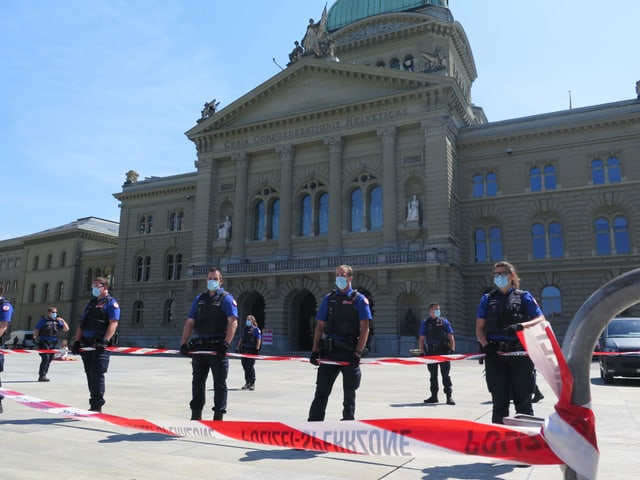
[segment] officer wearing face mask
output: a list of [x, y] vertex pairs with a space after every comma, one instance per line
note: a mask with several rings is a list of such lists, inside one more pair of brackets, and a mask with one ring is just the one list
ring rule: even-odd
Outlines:
[[[63, 318], [58, 316], [57, 307], [49, 307], [46, 315], [41, 318], [36, 325], [33, 334], [34, 341], [40, 350], [53, 350], [57, 349], [58, 339], [57, 332], [61, 330], [65, 332], [69, 330], [69, 326]], [[52, 352], [50, 353], [40, 353], [41, 360], [39, 368], [39, 373], [38, 382], [49, 382], [47, 375], [51, 362], [56, 354]]]
[[[257, 355], [261, 347], [262, 337], [261, 331], [254, 316], [249, 314], [246, 318], [243, 334], [240, 338], [237, 345], [236, 352]], [[241, 388], [244, 390], [254, 390], [256, 378], [255, 365], [255, 358], [241, 357], [241, 363], [244, 371], [245, 385]]]
[[90, 393], [90, 410], [100, 412], [104, 404], [105, 382], [104, 376], [108, 369], [110, 358], [110, 353], [105, 347], [112, 345], [115, 337], [120, 317], [120, 308], [117, 300], [110, 296], [107, 279], [102, 277], [95, 277], [92, 281], [92, 298], [84, 308], [80, 324], [76, 331], [75, 338], [72, 348], [72, 353], [81, 355]]
[[512, 395], [516, 413], [533, 415], [532, 396], [535, 386], [534, 367], [529, 357], [524, 355], [507, 355], [511, 353], [525, 350], [515, 333], [545, 320], [544, 314], [529, 291], [519, 290], [520, 280], [513, 265], [504, 261], [496, 263], [493, 268], [493, 280], [496, 288], [483, 295], [479, 304], [476, 321], [476, 335], [485, 355], [486, 380], [493, 400], [492, 422], [502, 424], [504, 417], [509, 416], [510, 399]]
[[[308, 421], [323, 421], [330, 393], [338, 374], [342, 372], [344, 389], [342, 420], [354, 420], [356, 393], [361, 381], [360, 361], [366, 344], [372, 317], [368, 299], [362, 294], [351, 288], [353, 269], [347, 265], [342, 265], [336, 268], [336, 289], [325, 296], [318, 311], [310, 362], [314, 365], [318, 365], [315, 394], [309, 412]], [[319, 362], [322, 358], [342, 363], [336, 365]]]
[[[229, 362], [226, 355], [237, 328], [237, 304], [233, 296], [222, 288], [223, 279], [221, 270], [217, 268], [210, 268], [207, 277], [207, 290], [195, 297], [183, 328], [180, 351], [184, 355], [192, 355], [192, 398], [190, 406], [192, 412], [191, 420], [202, 420], [202, 410], [205, 404], [205, 393], [208, 374], [211, 369], [214, 385], [214, 413], [213, 420], [222, 420], [227, 408], [227, 379], [229, 367]], [[193, 354], [193, 352], [207, 352]]]

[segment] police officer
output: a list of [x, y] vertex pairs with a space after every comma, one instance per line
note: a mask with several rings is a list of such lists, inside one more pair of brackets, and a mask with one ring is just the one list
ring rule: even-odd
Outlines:
[[[262, 338], [262, 334], [254, 315], [248, 315], [245, 321], [245, 325], [243, 333], [238, 342], [236, 350], [241, 353], [258, 354], [261, 346]], [[245, 381], [245, 385], [241, 388], [244, 390], [254, 390], [256, 378], [255, 367], [255, 358], [251, 358], [241, 357], [241, 363], [244, 371]]]
[[[309, 411], [308, 421], [323, 421], [329, 396], [338, 374], [342, 373], [344, 394], [342, 420], [354, 420], [356, 393], [361, 381], [360, 361], [366, 344], [372, 315], [367, 297], [352, 288], [353, 268], [347, 265], [342, 265], [336, 268], [336, 289], [325, 296], [318, 311], [310, 361], [314, 365], [319, 365], [317, 374], [315, 395]], [[336, 365], [317, 362], [321, 357], [345, 363]]]
[[[33, 334], [34, 341], [40, 350], [53, 350], [57, 348], [58, 339], [57, 332], [61, 330], [65, 332], [69, 330], [69, 326], [63, 318], [58, 316], [57, 307], [49, 307], [47, 311], [47, 315], [42, 317], [36, 324]], [[48, 382], [47, 374], [52, 360], [53, 360], [55, 353], [44, 353], [40, 353], [41, 360], [39, 368], [39, 373], [38, 382]]]
[[213, 420], [222, 420], [227, 408], [227, 380], [229, 365], [228, 359], [226, 355], [237, 328], [237, 304], [233, 296], [222, 288], [223, 279], [221, 270], [217, 268], [210, 268], [207, 277], [207, 290], [196, 297], [193, 302], [183, 328], [180, 351], [184, 355], [189, 355], [193, 352], [214, 352], [212, 353], [192, 354], [192, 398], [190, 406], [192, 412], [191, 420], [202, 420], [202, 412], [205, 402], [205, 389], [209, 370], [211, 370], [214, 383], [214, 415]]
[[[0, 338], [1, 340], [4, 334], [12, 320], [13, 309], [13, 305], [4, 297], [4, 287], [0, 285]], [[4, 368], [4, 354], [0, 352], [0, 372], [2, 372]], [[5, 397], [0, 393], [0, 413], [3, 413], [2, 400]], [[0, 387], [2, 386], [1, 379], [0, 381]]]
[[[429, 316], [424, 319], [421, 323], [419, 333], [419, 348], [424, 355], [443, 355], [452, 353], [455, 349], [455, 341], [451, 324], [446, 318], [441, 317], [440, 305], [436, 302], [429, 304]], [[430, 376], [430, 388], [431, 396], [423, 401], [429, 404], [438, 403], [438, 368], [440, 368], [446, 401], [447, 405], [455, 405], [452, 395], [452, 382], [450, 376], [451, 362], [446, 361], [437, 363], [429, 363], [427, 366]]]
[[513, 265], [501, 260], [493, 266], [493, 282], [497, 288], [483, 295], [478, 308], [476, 323], [476, 334], [485, 355], [486, 380], [493, 400], [492, 422], [502, 424], [509, 413], [510, 394], [512, 395], [516, 413], [533, 415], [532, 396], [535, 386], [534, 367], [529, 357], [522, 355], [498, 355], [524, 350], [515, 333], [545, 320], [543, 313], [531, 293], [519, 289], [520, 280]]
[[72, 353], [81, 355], [90, 393], [90, 410], [100, 412], [105, 402], [104, 398], [105, 388], [105, 374], [108, 369], [110, 358], [110, 353], [105, 347], [112, 345], [116, 334], [120, 317], [120, 308], [116, 299], [109, 294], [108, 281], [105, 277], [95, 277], [92, 281], [92, 297], [86, 305], [83, 312], [80, 323], [75, 334]]

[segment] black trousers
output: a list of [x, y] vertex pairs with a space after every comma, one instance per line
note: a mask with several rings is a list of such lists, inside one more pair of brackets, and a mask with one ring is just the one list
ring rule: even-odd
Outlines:
[[[254, 384], [256, 380], [255, 363], [256, 360], [253, 358], [249, 358], [241, 357], [241, 364], [243, 368], [244, 372], [245, 384]], [[255, 349], [250, 352], [249, 351], [245, 352], [254, 354]]]
[[192, 358], [192, 399], [190, 403], [190, 407], [192, 411], [201, 412], [205, 404], [205, 397], [206, 383], [209, 371], [211, 371], [213, 377], [214, 391], [214, 402], [213, 411], [217, 412], [226, 413], [227, 405], [227, 395], [228, 393], [226, 380], [228, 375], [229, 363], [227, 356], [208, 354], [195, 354]]
[[534, 365], [528, 356], [521, 355], [515, 356], [493, 356], [485, 356], [485, 368], [487, 385], [492, 396], [493, 403], [492, 422], [500, 424], [504, 423], [503, 418], [509, 415], [510, 400], [512, 397], [516, 413], [533, 415], [533, 409], [531, 399], [535, 386]]
[[[317, 374], [315, 395], [310, 408], [308, 421], [323, 421], [325, 417], [325, 413], [328, 401], [330, 395], [337, 376], [341, 373], [343, 382], [343, 405], [342, 420], [355, 420], [355, 411], [356, 391], [359, 387], [361, 382], [361, 371], [359, 365], [350, 364], [346, 365], [336, 365], [320, 364]], [[329, 354], [323, 355], [324, 358], [340, 361], [350, 362], [353, 358], [353, 353], [349, 351], [340, 351]]]
[[438, 369], [440, 369], [444, 389], [444, 393], [448, 396], [452, 394], [452, 382], [450, 376], [451, 362], [444, 362], [427, 364], [427, 367], [430, 374], [430, 393], [435, 396], [439, 392], [438, 375]]
[[105, 374], [108, 369], [110, 358], [110, 353], [107, 349], [100, 353], [94, 350], [92, 351], [82, 351], [81, 356], [90, 394], [90, 409], [100, 409], [105, 402], [104, 398], [105, 388]]

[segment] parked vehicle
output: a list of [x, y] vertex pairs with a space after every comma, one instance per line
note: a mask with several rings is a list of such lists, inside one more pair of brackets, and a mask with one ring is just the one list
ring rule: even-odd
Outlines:
[[4, 344], [4, 349], [14, 348], [27, 349], [31, 349], [35, 348], [35, 343], [33, 339], [33, 332], [28, 330], [18, 330], [10, 332], [8, 337]]
[[[602, 333], [598, 342], [599, 351], [606, 354], [599, 355], [600, 375], [605, 384], [612, 384], [615, 377], [640, 377], [640, 353], [624, 353], [628, 352], [640, 352], [640, 317], [618, 317], [611, 320]], [[621, 355], [612, 355], [617, 352]]]

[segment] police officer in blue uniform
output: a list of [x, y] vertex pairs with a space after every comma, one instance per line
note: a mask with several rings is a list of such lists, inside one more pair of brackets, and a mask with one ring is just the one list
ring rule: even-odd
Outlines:
[[[63, 318], [58, 316], [57, 307], [49, 307], [47, 311], [47, 315], [42, 317], [37, 323], [33, 333], [34, 341], [40, 350], [53, 350], [57, 348], [58, 340], [58, 331], [69, 331], [69, 326]], [[40, 353], [41, 360], [39, 368], [39, 373], [38, 382], [49, 382], [47, 375], [52, 360], [53, 360], [55, 353]]]
[[[254, 316], [249, 314], [246, 318], [243, 333], [238, 342], [236, 350], [240, 353], [244, 353], [257, 355], [261, 347], [262, 337], [261, 331]], [[244, 390], [254, 390], [256, 378], [255, 367], [255, 358], [241, 357], [241, 363], [244, 371], [245, 385], [241, 388]]]
[[510, 399], [512, 395], [516, 413], [533, 415], [532, 396], [535, 386], [534, 366], [529, 357], [522, 355], [498, 355], [502, 353], [525, 351], [518, 338], [516, 332], [546, 320], [532, 293], [519, 289], [520, 280], [513, 265], [505, 261], [496, 262], [493, 268], [493, 281], [497, 288], [483, 295], [478, 308], [476, 323], [476, 335], [485, 355], [486, 380], [493, 400], [492, 423], [504, 424], [503, 418], [509, 415]]
[[120, 307], [116, 299], [109, 294], [108, 281], [105, 277], [95, 277], [92, 281], [92, 299], [85, 305], [80, 324], [76, 331], [72, 348], [72, 353], [81, 355], [90, 393], [90, 411], [101, 412], [104, 404], [105, 382], [105, 374], [108, 369], [110, 358], [110, 353], [105, 347], [111, 346], [115, 338], [120, 317]]
[[[0, 341], [12, 320], [13, 309], [13, 305], [4, 297], [4, 287], [0, 285]], [[0, 372], [3, 372], [4, 368], [4, 354], [0, 352]], [[2, 400], [4, 396], [0, 394], [0, 413], [3, 413]], [[0, 381], [0, 387], [2, 386], [1, 379]]]
[[[367, 341], [372, 314], [366, 296], [352, 289], [353, 269], [347, 265], [342, 265], [336, 268], [336, 289], [325, 296], [318, 311], [310, 361], [314, 365], [319, 365], [317, 374], [315, 395], [309, 411], [308, 421], [323, 421], [330, 393], [338, 374], [342, 373], [344, 394], [342, 420], [354, 420], [356, 393], [361, 381], [360, 361]], [[346, 363], [337, 365], [317, 362], [322, 358]]]
[[[429, 316], [424, 319], [421, 323], [419, 333], [419, 348], [424, 355], [444, 355], [452, 353], [455, 349], [455, 342], [453, 329], [448, 319], [441, 317], [440, 305], [436, 302], [429, 304]], [[430, 388], [431, 396], [423, 401], [429, 404], [438, 403], [438, 368], [440, 368], [446, 401], [447, 405], [455, 405], [452, 395], [452, 382], [450, 376], [451, 362], [446, 361], [437, 363], [429, 363], [427, 366], [430, 376]]]
[[[192, 398], [190, 406], [192, 412], [191, 420], [202, 420], [202, 410], [205, 404], [205, 389], [209, 370], [211, 370], [214, 384], [214, 413], [213, 420], [222, 420], [227, 408], [227, 379], [229, 367], [228, 359], [226, 355], [237, 328], [237, 304], [233, 296], [222, 288], [223, 279], [221, 270], [217, 268], [210, 268], [207, 277], [207, 290], [196, 297], [193, 302], [183, 328], [180, 351], [184, 355], [192, 355]], [[216, 352], [214, 353], [192, 353], [193, 352]]]

